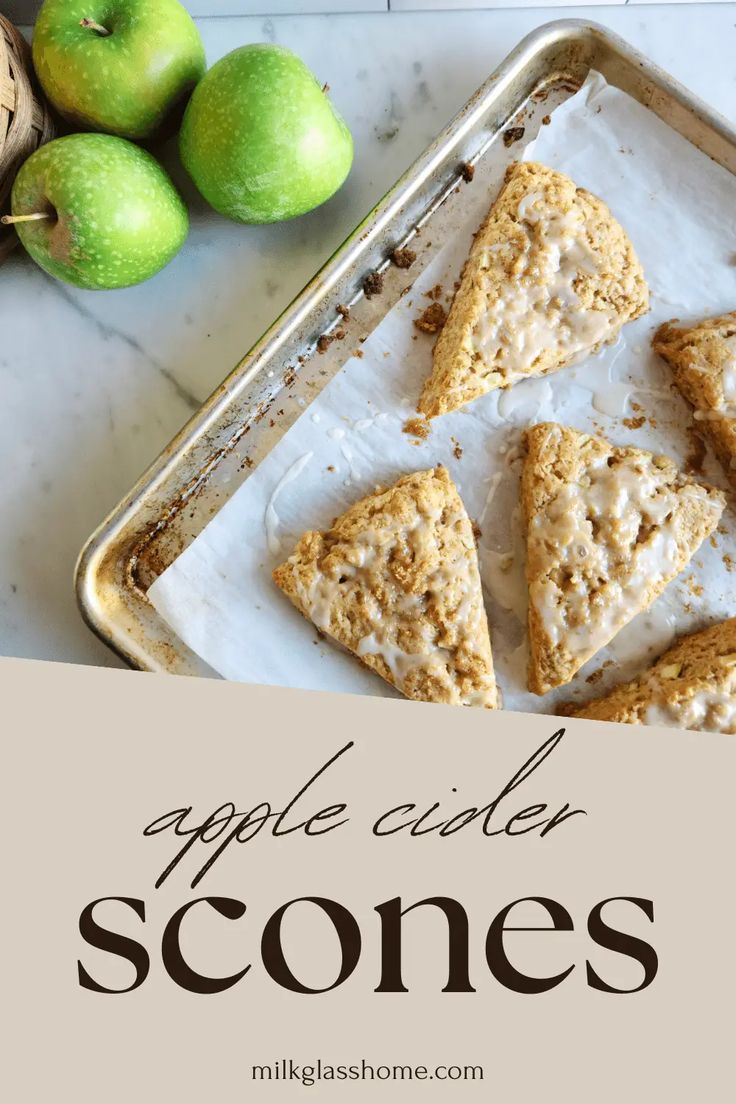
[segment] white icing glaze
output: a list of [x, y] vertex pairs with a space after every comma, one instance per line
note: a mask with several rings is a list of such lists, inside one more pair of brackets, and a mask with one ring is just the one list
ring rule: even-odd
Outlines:
[[[568, 362], [613, 335], [615, 312], [585, 309], [581, 305], [574, 285], [582, 272], [597, 272], [597, 257], [588, 244], [583, 214], [576, 208], [562, 214], [548, 207], [541, 193], [530, 193], [521, 200], [518, 209], [519, 222], [528, 236], [527, 248], [517, 260], [517, 270], [504, 294], [491, 301], [476, 325], [471, 340], [473, 351], [479, 353], [486, 366], [503, 377], [530, 369], [545, 349], [555, 349], [560, 359]], [[496, 290], [487, 286], [490, 295]]]
[[386, 633], [373, 632], [360, 640], [357, 650], [358, 656], [378, 655], [385, 661], [391, 672], [395, 682], [399, 687], [404, 683], [409, 672], [417, 668], [444, 667], [451, 657], [449, 650], [433, 647], [430, 652], [408, 653], [391, 641]]
[[501, 654], [500, 659], [507, 681], [513, 685], [518, 691], [526, 688], [529, 657], [529, 646], [526, 636], [515, 649]]
[[384, 422], [388, 419], [397, 416], [386, 412], [380, 412], [372, 416], [360, 419], [354, 422], [353, 429], [359, 432], [365, 432]]
[[704, 688], [683, 699], [667, 702], [661, 701], [650, 704], [644, 714], [643, 723], [647, 725], [659, 725], [701, 731], [707, 731], [728, 734], [736, 734], [736, 677], [730, 691]]
[[729, 359], [724, 366], [722, 383], [725, 403], [736, 405], [736, 334], [728, 338], [724, 342], [728, 349], [730, 354]]
[[699, 409], [695, 410], [694, 415], [695, 420], [703, 422], [714, 421], [720, 421], [724, 419], [736, 417], [736, 403], [732, 404], [723, 403], [716, 407], [711, 409]]
[[549, 381], [545, 379], [531, 379], [520, 381], [516, 386], [502, 390], [498, 403], [498, 413], [505, 420], [510, 420], [517, 413], [527, 422], [537, 417], [542, 407], [546, 404], [551, 404], [553, 400], [553, 392]]
[[620, 664], [627, 662], [639, 667], [654, 656], [662, 654], [674, 641], [677, 629], [677, 616], [667, 604], [664, 595], [650, 609], [643, 611], [619, 632], [611, 643], [611, 653]]
[[[718, 506], [709, 504], [706, 491], [693, 483], [677, 491], [662, 484], [661, 475], [650, 460], [627, 458], [610, 468], [605, 456], [589, 468], [590, 484], [567, 484], [541, 514], [533, 519], [529, 535], [530, 553], [558, 564], [566, 578], [563, 589], [555, 578], [547, 577], [531, 583], [530, 595], [551, 644], [564, 643], [572, 656], [592, 654], [605, 645], [628, 620], [653, 586], [674, 573], [678, 558], [678, 546], [672, 517], [681, 495], [692, 495], [715, 511]], [[591, 579], [598, 580], [605, 593], [603, 601], [591, 606]], [[622, 565], [629, 569], [619, 578], [614, 577]], [[643, 525], [644, 531], [641, 543], [636, 542]]]
[[510, 550], [501, 552], [485, 547], [479, 548], [479, 557], [481, 576], [484, 584], [500, 607], [512, 613], [522, 625], [526, 623], [528, 596], [525, 567], [522, 513], [519, 503], [511, 513], [509, 528]]
[[[736, 418], [736, 333], [730, 337], [723, 339], [722, 343], [726, 346], [729, 355], [723, 366], [721, 379], [723, 394], [723, 399], [715, 406], [709, 409], [697, 409], [694, 414], [696, 421], [719, 421], [725, 418]], [[704, 374], [707, 369], [700, 367], [692, 366], [695, 370]]]
[[[403, 689], [409, 674], [417, 669], [426, 670], [446, 684], [453, 678], [449, 665], [452, 658], [451, 651], [437, 644], [437, 633], [428, 622], [423, 625], [421, 637], [414, 633], [411, 639], [412, 651], [408, 652], [399, 642], [400, 630], [411, 627], [413, 619], [423, 612], [433, 595], [452, 591], [458, 598], [452, 616], [452, 627], [466, 646], [471, 646], [480, 630], [483, 611], [480, 589], [474, 585], [464, 547], [454, 560], [440, 562], [420, 594], [402, 592], [398, 587], [392, 599], [390, 612], [378, 601], [370, 584], [370, 575], [374, 570], [380, 573], [385, 587], [386, 583], [384, 562], [387, 534], [369, 528], [356, 537], [344, 562], [331, 569], [331, 575], [317, 572], [307, 592], [297, 583], [300, 598], [314, 624], [323, 631], [330, 631], [333, 612], [344, 596], [346, 584], [352, 581], [361, 585], [361, 613], [368, 621], [371, 630], [359, 640], [356, 651], [359, 656], [379, 655], [387, 665], [397, 688]], [[440, 522], [441, 506], [430, 516], [418, 514], [412, 523], [390, 532], [389, 541], [394, 548], [410, 548], [419, 556], [425, 546], [434, 543], [437, 523], [450, 529], [463, 522], [467, 528], [467, 541], [473, 541], [464, 510]], [[489, 686], [472, 694], [465, 705], [496, 705], [496, 692], [492, 680]]]
[[350, 480], [355, 482], [361, 479], [361, 473], [354, 462], [354, 457], [352, 451], [346, 443], [341, 444], [341, 452], [348, 465]]
[[596, 411], [610, 417], [615, 417], [625, 414], [629, 400], [634, 389], [631, 384], [621, 383], [612, 383], [593, 392], [592, 405]]
[[482, 511], [478, 519], [478, 524], [482, 526], [490, 509], [497, 490], [502, 478], [503, 472], [497, 471], [488, 479], [489, 487]]
[[521, 555], [508, 552], [499, 552], [483, 547], [479, 554], [482, 578], [485, 585], [501, 608], [513, 613], [521, 623], [525, 623], [527, 610], [527, 589], [524, 571], [524, 562]]
[[278, 528], [280, 521], [276, 508], [276, 501], [282, 490], [290, 483], [298, 478], [313, 456], [313, 452], [308, 452], [292, 464], [275, 487], [268, 501], [264, 517], [264, 524], [268, 548], [270, 553], [275, 556], [281, 552], [282, 545], [278, 535]]

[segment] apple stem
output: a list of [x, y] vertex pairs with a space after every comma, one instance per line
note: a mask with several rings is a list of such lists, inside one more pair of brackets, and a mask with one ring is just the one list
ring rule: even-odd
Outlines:
[[112, 33], [106, 28], [97, 22], [91, 19], [85, 17], [80, 20], [80, 26], [87, 29], [91, 29], [102, 36], [108, 36]]
[[10, 225], [18, 223], [39, 220], [48, 219], [52, 217], [50, 213], [46, 212], [38, 212], [24, 215], [7, 215], [0, 217], [0, 222], [4, 225]]

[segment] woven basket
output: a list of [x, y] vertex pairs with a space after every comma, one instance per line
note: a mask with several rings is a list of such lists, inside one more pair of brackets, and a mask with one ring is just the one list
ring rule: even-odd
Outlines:
[[[8, 213], [10, 192], [14, 178], [23, 161], [39, 146], [54, 136], [54, 127], [48, 107], [34, 90], [30, 52], [28, 45], [10, 21], [0, 13], [0, 214]], [[0, 226], [0, 264], [17, 243], [18, 239], [13, 228]]]

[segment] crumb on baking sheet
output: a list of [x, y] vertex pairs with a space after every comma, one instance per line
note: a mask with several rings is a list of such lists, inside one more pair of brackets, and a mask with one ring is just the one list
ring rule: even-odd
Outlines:
[[354, 351], [353, 355], [358, 358], [362, 359], [364, 355], [363, 350], [359, 349], [358, 349]]
[[336, 335], [330, 334], [322, 334], [317, 341], [317, 351], [321, 354], [325, 353], [334, 340]]
[[517, 126], [515, 127], [511, 127], [503, 132], [503, 138], [504, 146], [507, 148], [524, 138], [525, 132], [525, 127], [521, 126]]
[[640, 415], [635, 417], [627, 417], [623, 419], [623, 425], [631, 430], [637, 430], [645, 423], [646, 419], [644, 415]]
[[609, 659], [604, 662], [602, 666], [593, 672], [586, 678], [586, 682], [591, 685], [597, 683], [602, 677], [607, 669], [612, 665], [613, 661]]
[[438, 333], [446, 321], [446, 313], [444, 307], [439, 303], [435, 301], [428, 306], [418, 318], [414, 319], [414, 326], [422, 332], [430, 334]]
[[383, 274], [376, 272], [372, 272], [366, 278], [363, 285], [364, 295], [369, 299], [375, 295], [379, 295], [383, 291], [384, 279]]
[[736, 568], [736, 564], [733, 559], [729, 554], [723, 554], [722, 560], [727, 571], [731, 574]]
[[345, 319], [348, 319], [350, 316], [350, 308], [347, 306], [342, 304], [338, 304], [336, 308], [337, 312]]
[[436, 285], [427, 291], [423, 293], [425, 297], [435, 301], [440, 299], [443, 293], [443, 289], [440, 284], [436, 284]]
[[482, 537], [482, 530], [475, 519], [471, 520], [471, 525], [476, 547], [479, 546], [480, 541]]
[[549, 125], [551, 122], [551, 114], [547, 114], [543, 116], [541, 121], [543, 125]]
[[402, 432], [408, 435], [424, 440], [430, 435], [430, 424], [422, 417], [417, 417], [407, 420], [402, 427]]
[[686, 580], [690, 593], [697, 597], [701, 597], [704, 591], [703, 586], [696, 581], [695, 576], [690, 575]]
[[468, 162], [464, 162], [461, 167], [461, 175], [465, 182], [472, 182], [475, 172], [475, 166]]
[[331, 473], [334, 473], [336, 469], [334, 465], [331, 464], [327, 466], [326, 470]]
[[416, 259], [416, 253], [409, 248], [395, 249], [391, 255], [391, 259], [394, 265], [400, 269], [409, 269]]
[[459, 461], [462, 457], [463, 453], [463, 449], [462, 447], [455, 437], [451, 436], [452, 450], [454, 457]]
[[693, 428], [689, 426], [688, 431], [688, 452], [686, 457], [684, 466], [687, 474], [702, 474], [703, 470], [703, 465], [707, 452], [705, 442]]

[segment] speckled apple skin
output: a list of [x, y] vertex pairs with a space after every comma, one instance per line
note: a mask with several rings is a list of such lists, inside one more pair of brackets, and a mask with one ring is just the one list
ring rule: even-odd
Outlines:
[[56, 211], [57, 218], [15, 224], [22, 243], [32, 258], [52, 276], [81, 288], [94, 289], [120, 288], [143, 282], [164, 267], [180, 249], [188, 234], [188, 211], [168, 176], [155, 159], [136, 145], [116, 137], [97, 134], [77, 134], [58, 139], [41, 147], [23, 164], [12, 187], [11, 204], [14, 216], [41, 211]]
[[180, 134], [180, 152], [183, 163], [205, 200], [221, 214], [243, 223], [270, 223], [299, 216], [326, 201], [343, 184], [353, 161], [352, 135], [312, 73], [298, 57], [286, 48], [267, 44], [255, 44], [236, 49], [214, 65], [195, 89], [185, 113]]
[[[32, 45], [34, 67], [47, 97], [58, 112], [80, 129], [98, 130], [133, 139], [144, 139], [159, 129], [166, 115], [185, 99], [204, 74], [206, 66], [204, 48], [197, 29], [185, 8], [176, 0], [45, 0], [34, 29]], [[79, 23], [85, 17], [94, 20], [112, 32], [106, 38]]]

